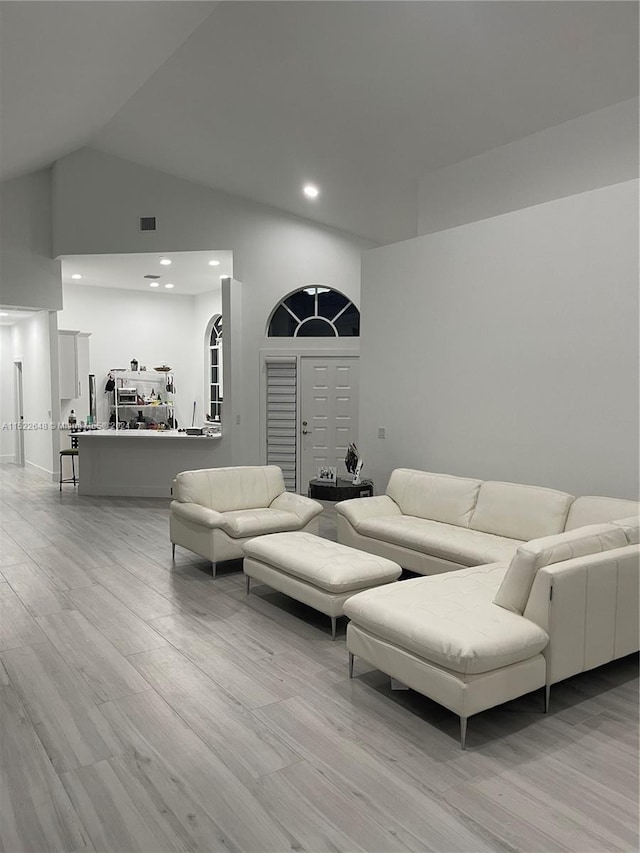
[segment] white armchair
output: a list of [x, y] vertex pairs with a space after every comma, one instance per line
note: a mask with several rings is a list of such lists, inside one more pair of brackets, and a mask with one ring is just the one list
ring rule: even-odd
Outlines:
[[188, 471], [178, 474], [173, 485], [173, 499], [170, 506], [170, 537], [174, 557], [175, 546], [179, 545], [211, 561], [214, 578], [217, 562], [243, 557], [242, 545], [255, 536], [288, 531], [305, 531], [318, 534], [318, 517], [322, 510], [322, 505], [306, 497], [286, 492], [282, 472], [277, 466], [245, 466]]

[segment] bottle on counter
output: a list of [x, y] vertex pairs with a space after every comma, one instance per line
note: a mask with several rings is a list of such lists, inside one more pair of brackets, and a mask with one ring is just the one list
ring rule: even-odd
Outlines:
[[69, 414], [68, 419], [69, 428], [73, 430], [74, 429], [76, 428], [77, 424], [77, 417], [76, 419], [75, 411], [72, 409]]

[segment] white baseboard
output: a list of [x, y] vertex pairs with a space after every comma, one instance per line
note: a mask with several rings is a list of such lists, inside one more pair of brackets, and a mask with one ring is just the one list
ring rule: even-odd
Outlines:
[[15, 454], [0, 454], [0, 463], [11, 463], [15, 462]]
[[28, 468], [40, 476], [53, 482], [58, 482], [58, 473], [42, 467], [32, 462], [25, 460], [25, 467]]
[[170, 487], [137, 486], [129, 484], [123, 485], [114, 484], [108, 485], [93, 485], [85, 482], [79, 481], [78, 494], [90, 496], [115, 497], [164, 498], [170, 500], [172, 496]]

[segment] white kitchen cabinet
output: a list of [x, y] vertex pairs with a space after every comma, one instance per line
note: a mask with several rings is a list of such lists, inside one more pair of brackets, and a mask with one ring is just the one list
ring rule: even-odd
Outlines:
[[77, 400], [88, 396], [89, 350], [89, 338], [90, 334], [72, 330], [58, 330], [59, 393], [61, 400]]

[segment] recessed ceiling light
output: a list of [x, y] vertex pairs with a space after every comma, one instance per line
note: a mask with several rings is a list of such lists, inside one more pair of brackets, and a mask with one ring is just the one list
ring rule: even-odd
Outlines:
[[163, 286], [168, 289], [174, 288], [174, 284], [172, 283], [167, 283]]
[[218, 266], [220, 263], [220, 261], [216, 260], [211, 260], [208, 262], [210, 266]]
[[0, 312], [0, 317], [5, 317], [9, 316], [8, 312]]
[[150, 282], [150, 287], [152, 287], [156, 288], [159, 286], [159, 282], [157, 281], [154, 281]]
[[79, 280], [83, 277], [79, 274], [74, 274], [70, 277], [75, 280]]
[[303, 187], [303, 191], [306, 197], [313, 199], [317, 198], [319, 194], [319, 189], [316, 185], [308, 183]]
[[172, 261], [170, 259], [166, 258], [160, 258], [159, 264], [166, 266], [171, 265]]

